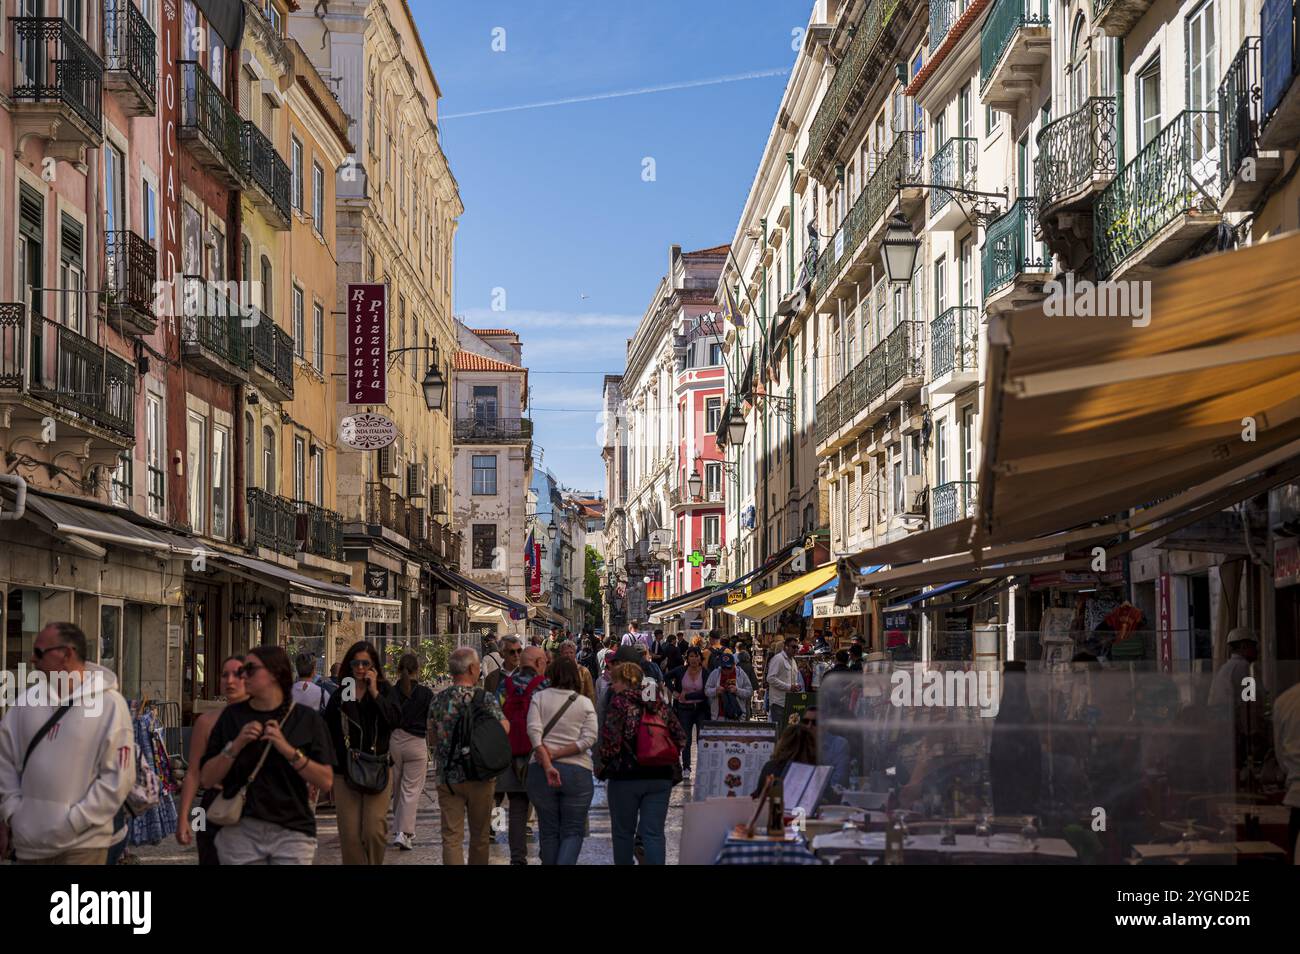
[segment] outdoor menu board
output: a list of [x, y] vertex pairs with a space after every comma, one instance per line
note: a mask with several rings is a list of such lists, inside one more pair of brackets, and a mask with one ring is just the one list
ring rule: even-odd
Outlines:
[[695, 755], [693, 799], [697, 801], [717, 797], [749, 797], [758, 786], [760, 770], [770, 758], [775, 745], [777, 727], [772, 723], [707, 721], [700, 724]]

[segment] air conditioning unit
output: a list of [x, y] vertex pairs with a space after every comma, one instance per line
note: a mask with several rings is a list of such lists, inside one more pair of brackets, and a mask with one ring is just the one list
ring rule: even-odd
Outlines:
[[447, 513], [447, 491], [445, 485], [441, 484], [436, 484], [431, 487], [431, 492], [430, 513], [437, 515], [442, 515]]
[[904, 503], [907, 513], [926, 513], [926, 483], [924, 475], [908, 475], [903, 478]]
[[409, 499], [422, 498], [426, 497], [428, 484], [427, 465], [423, 462], [407, 464], [406, 474], [406, 495]]
[[398, 476], [396, 454], [394, 445], [390, 445], [378, 450], [378, 469], [380, 477], [391, 478]]

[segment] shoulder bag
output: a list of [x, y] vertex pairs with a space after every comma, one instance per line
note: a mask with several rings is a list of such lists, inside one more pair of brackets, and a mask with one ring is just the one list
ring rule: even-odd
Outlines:
[[[350, 733], [347, 726], [342, 726], [346, 755], [345, 771], [347, 783], [355, 790], [364, 794], [380, 794], [388, 788], [390, 759], [387, 754], [380, 756], [377, 752], [378, 718], [376, 717], [374, 734], [371, 751], [353, 750], [350, 745]], [[339, 711], [341, 719], [349, 719], [340, 707]]]
[[[208, 808], [206, 814], [206, 821], [216, 826], [229, 826], [238, 824], [244, 811], [248, 791], [261, 769], [272, 747], [272, 742], [268, 739], [253, 771], [234, 795], [227, 797], [223, 793], [218, 795]], [[281, 723], [282, 729], [287, 726], [289, 718], [297, 703], [292, 701]]]

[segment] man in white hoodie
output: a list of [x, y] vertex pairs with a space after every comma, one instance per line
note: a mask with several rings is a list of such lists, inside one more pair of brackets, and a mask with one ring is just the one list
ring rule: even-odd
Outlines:
[[20, 864], [104, 864], [113, 838], [113, 821], [135, 781], [136, 752], [130, 713], [112, 672], [87, 661], [86, 635], [72, 623], [51, 623], [41, 630], [34, 643], [32, 663], [40, 673], [43, 685], [33, 685], [0, 721], [0, 829], [0, 853], [10, 841]]

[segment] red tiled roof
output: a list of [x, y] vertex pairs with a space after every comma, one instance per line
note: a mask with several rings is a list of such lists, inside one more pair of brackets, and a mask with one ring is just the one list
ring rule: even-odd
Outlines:
[[480, 336], [516, 336], [516, 333], [507, 329], [468, 329], [474, 334]]
[[905, 89], [905, 95], [915, 97], [931, 76], [989, 4], [991, 0], [974, 0], [951, 26], [943, 42]]
[[729, 249], [729, 243], [720, 245], [709, 248], [701, 249], [683, 253], [685, 255], [696, 255], [725, 254]]
[[457, 351], [454, 355], [454, 368], [459, 371], [511, 371], [523, 373], [526, 369], [474, 353], [465, 351]]

